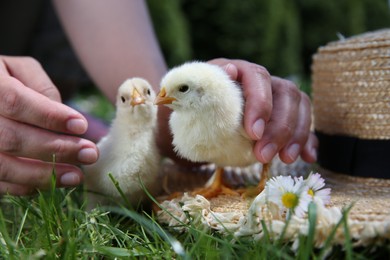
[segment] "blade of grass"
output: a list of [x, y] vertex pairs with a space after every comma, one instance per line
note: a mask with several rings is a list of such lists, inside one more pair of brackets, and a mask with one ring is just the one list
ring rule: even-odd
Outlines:
[[108, 208], [110, 211], [127, 216], [135, 221], [144, 227], [147, 227], [149, 232], [156, 234], [157, 234], [166, 241], [170, 244], [175, 253], [184, 258], [187, 259], [187, 256], [185, 251], [183, 247], [179, 241], [165, 231], [155, 222], [148, 219], [135, 212], [122, 207], [123, 208]]
[[[345, 212], [344, 211], [342, 217], [344, 229], [345, 241], [344, 247], [346, 254], [346, 259], [351, 260], [352, 260], [353, 256], [352, 251], [352, 245], [351, 238], [349, 230], [347, 213]], [[349, 210], [348, 211], [349, 213]]]
[[285, 224], [281, 233], [279, 237], [275, 242], [275, 246], [281, 246], [284, 242], [283, 240], [288, 228], [290, 222], [293, 214], [292, 212], [288, 211], [287, 213], [287, 217], [285, 223]]
[[99, 253], [111, 256], [112, 257], [146, 257], [151, 254], [149, 254], [144, 252], [142, 252], [134, 248], [132, 249], [123, 248], [104, 246], [98, 246], [94, 249], [98, 250]]
[[[323, 246], [318, 256], [319, 259], [323, 259], [327, 253], [327, 252], [330, 248], [332, 244], [332, 241], [335, 235], [337, 230], [344, 221], [344, 217], [342, 217], [335, 226], [330, 233]], [[343, 210], [343, 214], [346, 218], [353, 205], [354, 205], [353, 203], [351, 204]]]
[[23, 215], [22, 220], [18, 229], [18, 230], [15, 241], [15, 245], [17, 246], [20, 240], [21, 234], [23, 229], [26, 222], [27, 216], [29, 212], [29, 208], [28, 207], [25, 211], [25, 213]]
[[56, 189], [56, 185], [55, 160], [55, 155], [53, 155], [53, 165], [51, 179], [51, 185], [49, 191], [47, 192], [38, 191], [39, 196], [38, 197], [38, 204], [41, 214], [40, 214], [44, 224], [42, 226], [45, 235], [46, 245], [49, 251], [54, 255], [55, 253], [55, 249], [53, 243], [51, 234], [56, 234], [57, 228], [55, 218], [60, 219], [59, 216], [61, 211], [59, 203], [58, 194]]
[[50, 217], [50, 213], [48, 209], [48, 204], [46, 201], [42, 192], [39, 192], [39, 196], [38, 199], [39, 205], [41, 212], [41, 216], [43, 221], [42, 230], [45, 235], [46, 239], [46, 245], [50, 248], [52, 248], [52, 243], [50, 235], [51, 233], [50, 226], [51, 228], [51, 222], [49, 218]]
[[302, 254], [303, 254], [301, 259], [310, 259], [310, 255], [312, 254], [313, 250], [314, 240], [316, 227], [317, 213], [317, 208], [316, 203], [312, 202], [309, 204], [308, 211], [308, 216], [309, 228], [307, 237], [306, 237], [304, 246], [300, 247], [303, 251]]
[[13, 259], [17, 259], [15, 255], [15, 248], [16, 246], [9, 235], [4, 219], [4, 216], [2, 211], [0, 208], [0, 232], [1, 236], [0, 239], [4, 240], [2, 241], [0, 241], [0, 244], [3, 244], [4, 241], [7, 250], [2, 250], [5, 257], [6, 258], [13, 260]]
[[108, 173], [108, 175], [110, 179], [113, 183], [115, 187], [118, 191], [120, 194], [122, 198], [125, 202], [126, 205], [132, 208], [132, 206], [129, 202], [126, 196], [120, 187], [119, 183], [112, 174], [113, 173]]
[[[67, 214], [62, 214], [62, 219], [61, 217], [63, 230], [62, 235], [64, 243], [63, 245], [64, 247], [64, 251], [63, 258], [66, 259], [76, 259], [76, 254], [77, 248], [76, 243], [77, 239], [76, 228], [76, 222], [74, 221], [76, 218], [76, 212], [73, 208], [72, 206], [72, 202], [69, 200], [69, 196], [65, 196], [64, 201], [66, 201], [67, 209]], [[80, 235], [83, 236], [83, 234]]]

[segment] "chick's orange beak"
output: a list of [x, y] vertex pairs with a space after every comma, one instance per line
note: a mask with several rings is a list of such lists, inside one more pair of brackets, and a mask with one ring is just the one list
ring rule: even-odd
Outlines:
[[130, 104], [133, 106], [140, 105], [140, 104], [144, 104], [145, 103], [145, 99], [134, 87], [133, 92], [131, 96], [131, 100]]
[[163, 87], [158, 94], [154, 102], [155, 105], [170, 104], [174, 101], [177, 100], [176, 98], [167, 96], [165, 88]]

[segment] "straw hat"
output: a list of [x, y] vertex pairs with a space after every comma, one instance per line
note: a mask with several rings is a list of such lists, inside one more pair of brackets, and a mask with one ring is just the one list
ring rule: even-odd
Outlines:
[[321, 166], [333, 171], [358, 176], [390, 178], [390, 162], [389, 158], [390, 150], [390, 29], [384, 29], [359, 35], [333, 42], [319, 48], [317, 53], [313, 56], [312, 73], [312, 92], [314, 112], [315, 126], [320, 142], [319, 156], [318, 161]]
[[[390, 240], [390, 84], [390, 30], [380, 30], [337, 41], [320, 48], [313, 58], [313, 96], [315, 128], [320, 141], [319, 165], [308, 165], [301, 161], [287, 167], [278, 160], [274, 161], [271, 176], [284, 175], [307, 176], [311, 170], [320, 173], [326, 184], [331, 190], [331, 199], [328, 205], [317, 204], [317, 220], [314, 241], [316, 247], [321, 247], [343, 217], [343, 210], [350, 207], [347, 224], [355, 246], [384, 243]], [[292, 217], [286, 229], [286, 222], [271, 204], [266, 203], [261, 194], [255, 198], [243, 198], [239, 196], [221, 196], [208, 200], [201, 196], [192, 196], [184, 192], [183, 196], [167, 200], [161, 199], [161, 208], [158, 212], [158, 220], [180, 231], [186, 228], [182, 223], [188, 223], [238, 237], [247, 237], [251, 239], [260, 239], [266, 232], [273, 238], [278, 238], [283, 232], [285, 240], [293, 242], [293, 248], [297, 248], [299, 236], [308, 234], [309, 222], [306, 216]], [[203, 184], [211, 174], [212, 168], [195, 169], [191, 172], [186, 172], [170, 163], [164, 170], [165, 187], [169, 194], [177, 187], [192, 189]], [[234, 185], [240, 182], [245, 185], [254, 171], [260, 171], [258, 167], [242, 169], [228, 169], [234, 172], [238, 172], [240, 177], [235, 177], [234, 173], [227, 174], [225, 181]], [[341, 225], [337, 228], [332, 240], [332, 244], [341, 245], [345, 243], [345, 227]], [[377, 179], [387, 175], [388, 179]], [[264, 231], [264, 222], [268, 230]]]
[[356, 202], [349, 216], [351, 220], [371, 223], [381, 223], [382, 228], [389, 228], [390, 214], [390, 89], [390, 29], [384, 29], [362, 34], [330, 43], [325, 46], [319, 48], [317, 53], [313, 56], [312, 75], [312, 91], [316, 132], [320, 142], [319, 154], [317, 171], [328, 177], [327, 182], [333, 187], [332, 202], [337, 206], [345, 206], [352, 202]]

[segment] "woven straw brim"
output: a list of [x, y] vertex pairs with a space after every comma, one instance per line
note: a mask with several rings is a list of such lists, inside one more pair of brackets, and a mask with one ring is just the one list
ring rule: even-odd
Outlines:
[[390, 30], [380, 30], [333, 42], [319, 48], [317, 53], [313, 56], [312, 73], [312, 89], [315, 123], [315, 129], [327, 134], [339, 134], [366, 139], [390, 139]]
[[389, 220], [390, 216], [390, 179], [363, 178], [350, 176], [344, 174], [334, 173], [324, 169], [318, 168], [317, 171], [323, 176], [328, 187], [332, 188], [331, 201], [331, 206], [335, 206], [341, 208], [345, 208], [353, 203], [353, 206], [349, 214], [350, 219], [358, 221], [369, 221], [367, 222], [384, 221]]
[[[373, 222], [378, 222], [390, 220], [390, 180], [370, 178], [364, 178], [354, 177], [342, 174], [333, 173], [324, 169], [317, 169], [324, 179], [327, 185], [325, 186], [332, 189], [330, 206], [341, 208], [345, 208], [353, 204], [351, 211], [349, 213], [349, 219], [356, 221]], [[248, 210], [251, 200], [249, 199], [244, 199], [239, 196], [219, 196], [210, 200], [211, 209], [215, 212], [223, 213], [230, 212], [240, 212], [244, 213]]]
[[[341, 212], [348, 207], [352, 206], [348, 214], [348, 223], [353, 241], [355, 246], [382, 243], [390, 238], [390, 180], [370, 178], [362, 178], [333, 173], [312, 165], [313, 170], [319, 172], [324, 179], [327, 187], [331, 188], [331, 202], [327, 207], [330, 211], [324, 214], [317, 213], [318, 222], [315, 242], [317, 247], [321, 247], [336, 225], [341, 218]], [[163, 210], [159, 211], [158, 216], [161, 223], [183, 230], [183, 223], [189, 223], [189, 215], [192, 221], [196, 221], [198, 225], [228, 234], [234, 233], [238, 236], [248, 236], [254, 239], [261, 237], [261, 224], [258, 217], [250, 218], [255, 205], [255, 211], [261, 211], [270, 228], [277, 228], [285, 224], [281, 219], [267, 218], [268, 210], [260, 209], [262, 204], [256, 205], [252, 198], [244, 198], [240, 196], [222, 195], [208, 200], [202, 197], [185, 194], [174, 199], [162, 200]], [[296, 241], [299, 233], [308, 229], [308, 220], [304, 218], [294, 218], [290, 224], [287, 237], [292, 242]], [[186, 186], [195, 187], [196, 178], [171, 177], [169, 178], [173, 183], [179, 183], [182, 188]], [[344, 229], [342, 225], [336, 232], [333, 243], [342, 245], [345, 241]], [[166, 168], [166, 174], [178, 175], [179, 171], [173, 164]], [[192, 175], [187, 172], [184, 176]], [[201, 176], [194, 172], [194, 176]], [[176, 182], [176, 178], [181, 180]]]
[[[390, 180], [352, 177], [344, 174], [338, 174], [322, 169], [318, 169], [325, 181], [328, 187], [332, 189], [330, 206], [334, 206], [340, 208], [345, 208], [353, 204], [353, 206], [349, 214], [349, 218], [356, 221], [384, 221], [390, 219]], [[235, 211], [246, 212], [249, 207], [249, 200], [245, 200], [237, 196], [221, 196], [210, 200], [212, 210], [216, 212], [230, 212]]]

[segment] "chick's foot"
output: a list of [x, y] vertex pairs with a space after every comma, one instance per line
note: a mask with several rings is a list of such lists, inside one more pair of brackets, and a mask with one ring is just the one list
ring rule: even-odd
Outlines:
[[194, 196], [197, 195], [201, 195], [207, 199], [210, 199], [216, 197], [220, 195], [238, 195], [240, 194], [236, 191], [231, 189], [223, 184], [223, 168], [218, 167], [213, 175], [210, 180], [211, 180], [211, 184], [209, 184], [204, 187], [197, 189], [190, 193]]
[[265, 188], [266, 182], [268, 181], [269, 177], [269, 170], [271, 165], [269, 162], [268, 164], [264, 164], [263, 167], [260, 180], [257, 186], [240, 189], [238, 191], [241, 195], [244, 198], [255, 197], [261, 193]]
[[191, 192], [191, 195], [195, 196], [196, 195], [201, 195], [207, 199], [210, 199], [216, 197], [220, 195], [234, 195], [236, 196], [240, 194], [236, 191], [229, 188], [222, 184], [220, 186], [216, 187], [204, 187]]

